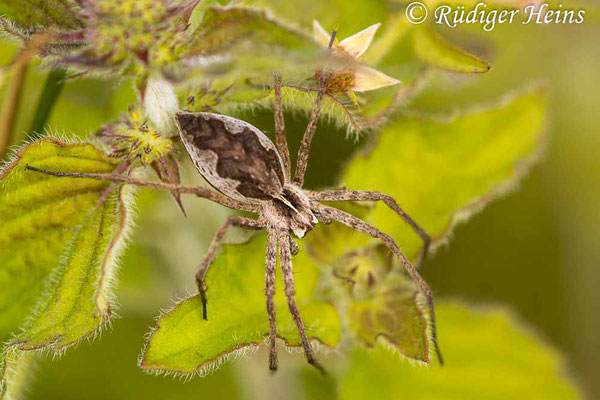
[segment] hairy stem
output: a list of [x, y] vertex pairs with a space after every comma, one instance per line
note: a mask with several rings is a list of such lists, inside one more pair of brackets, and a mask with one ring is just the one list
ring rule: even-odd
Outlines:
[[18, 113], [23, 90], [25, 77], [28, 69], [28, 60], [18, 62], [13, 66], [14, 70], [14, 74], [12, 78], [12, 84], [8, 90], [2, 106], [2, 110], [0, 116], [0, 159], [5, 156], [7, 147], [10, 143], [14, 132], [14, 126]]

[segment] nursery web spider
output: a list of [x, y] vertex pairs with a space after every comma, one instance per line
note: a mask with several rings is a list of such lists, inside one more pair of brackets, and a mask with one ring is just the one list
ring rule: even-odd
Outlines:
[[206, 188], [135, 179], [124, 173], [105, 174], [53, 172], [32, 167], [28, 169], [60, 177], [90, 178], [167, 190], [177, 194], [188, 193], [209, 199], [232, 209], [257, 213], [257, 219], [231, 215], [218, 230], [196, 275], [196, 280], [203, 307], [203, 318], [207, 318], [205, 276], [215, 256], [216, 251], [227, 230], [233, 226], [267, 231], [266, 272], [266, 305], [269, 322], [269, 368], [273, 371], [277, 370], [275, 295], [275, 274], [278, 248], [287, 303], [298, 330], [307, 361], [323, 372], [308, 337], [296, 302], [292, 262], [292, 255], [297, 253], [298, 247], [292, 238], [292, 233], [300, 239], [319, 222], [328, 223], [336, 221], [379, 240], [398, 258], [406, 272], [410, 275], [427, 301], [430, 315], [432, 338], [440, 363], [442, 358], [437, 345], [434, 306], [431, 290], [391, 237], [368, 223], [342, 210], [321, 204], [320, 201], [381, 201], [398, 214], [421, 238], [424, 244], [420, 262], [426, 258], [430, 242], [429, 236], [397, 203], [392, 197], [376, 191], [345, 190], [308, 191], [302, 188], [311, 144], [316, 128], [327, 81], [327, 74], [322, 74], [311, 114], [299, 150], [295, 172], [292, 178], [290, 157], [285, 131], [281, 93], [282, 81], [279, 75], [275, 76], [274, 92], [275, 104], [275, 145], [266, 135], [248, 123], [228, 116], [206, 113], [177, 112], [176, 119], [181, 138], [193, 162], [201, 174], [217, 191]]

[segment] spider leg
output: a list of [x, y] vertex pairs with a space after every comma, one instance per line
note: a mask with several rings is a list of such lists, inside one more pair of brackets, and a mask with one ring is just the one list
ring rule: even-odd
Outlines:
[[291, 252], [291, 254], [295, 256], [296, 255], [298, 254], [300, 250], [299, 246], [296, 242], [292, 237], [291, 235], [288, 235], [290, 244]]
[[116, 173], [92, 173], [64, 172], [52, 171], [41, 169], [27, 165], [25, 169], [57, 177], [64, 177], [103, 180], [151, 188], [161, 190], [165, 190], [173, 193], [192, 194], [215, 202], [229, 208], [242, 211], [257, 212], [259, 208], [253, 205], [232, 199], [214, 190], [199, 186], [191, 186], [152, 181], [134, 178], [124, 174]]
[[207, 309], [206, 286], [204, 282], [205, 277], [214, 259], [216, 251], [220, 243], [228, 229], [233, 226], [249, 228], [250, 229], [260, 229], [264, 227], [264, 225], [258, 221], [253, 219], [239, 216], [229, 216], [220, 228], [219, 228], [210, 244], [203, 261], [198, 270], [195, 277], [203, 307], [203, 318], [207, 320]]
[[349, 190], [345, 189], [336, 190], [313, 192], [306, 192], [311, 199], [319, 201], [382, 201], [405, 221], [420, 237], [423, 243], [423, 247], [420, 256], [417, 269], [421, 268], [428, 254], [431, 242], [431, 238], [420, 225], [417, 224], [412, 217], [401, 208], [393, 197], [378, 191]]
[[324, 374], [324, 369], [316, 359], [315, 353], [306, 333], [304, 325], [297, 305], [295, 299], [295, 288], [292, 265], [289, 233], [285, 232], [278, 232], [278, 238], [280, 253], [280, 261], [283, 277], [286, 296], [289, 310], [292, 315], [297, 328], [308, 363], [312, 365]]
[[281, 92], [282, 84], [282, 79], [280, 73], [275, 73], [274, 94], [274, 99], [275, 117], [274, 115], [276, 144], [279, 153], [282, 159], [287, 180], [290, 180], [291, 166], [290, 155], [285, 130], [285, 123], [282, 106], [282, 96]]
[[269, 321], [269, 369], [273, 372], [277, 370], [278, 366], [276, 342], [277, 337], [276, 326], [276, 312], [274, 300], [275, 290], [276, 269], [277, 257], [277, 234], [269, 229], [268, 236], [266, 258], [265, 281], [265, 287], [266, 303]]
[[[303, 186], [310, 150], [311, 143], [315, 132], [319, 116], [322, 106], [322, 102], [326, 91], [326, 87], [329, 75], [326, 71], [322, 71], [319, 81], [315, 100], [305, 132], [299, 148], [295, 173], [294, 178], [294, 183], [301, 188]], [[336, 36], [336, 31], [333, 30], [328, 49], [331, 50]]]
[[431, 330], [434, 347], [440, 364], [443, 365], [443, 359], [437, 343], [437, 336], [433, 297], [430, 288], [420, 275], [416, 269], [404, 255], [396, 243], [393, 238], [371, 225], [348, 213], [335, 208], [317, 204], [321, 214], [327, 217], [382, 241], [391, 252], [399, 258], [405, 270], [413, 279], [427, 300], [431, 323]]

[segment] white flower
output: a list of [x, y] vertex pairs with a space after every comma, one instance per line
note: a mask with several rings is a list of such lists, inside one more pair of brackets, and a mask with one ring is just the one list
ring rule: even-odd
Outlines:
[[[364, 64], [359, 63], [351, 69], [333, 72], [333, 76], [328, 87], [329, 93], [343, 93], [349, 95], [354, 101], [355, 99], [353, 92], [361, 92], [373, 90], [388, 86], [399, 84], [400, 81]], [[333, 46], [333, 51], [351, 56], [357, 60], [360, 60], [371, 44], [374, 36], [381, 23], [377, 23], [339, 42], [336, 40]], [[325, 47], [328, 47], [331, 36], [320, 24], [317, 20], [313, 20], [313, 31], [315, 40]]]

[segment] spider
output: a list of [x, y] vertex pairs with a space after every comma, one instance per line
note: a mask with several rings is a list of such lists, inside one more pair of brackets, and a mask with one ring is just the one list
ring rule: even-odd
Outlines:
[[432, 331], [432, 338], [439, 362], [443, 363], [437, 344], [436, 327], [432, 292], [415, 268], [402, 252], [393, 238], [366, 222], [344, 211], [320, 203], [332, 201], [381, 201], [398, 214], [422, 239], [423, 247], [419, 264], [426, 258], [430, 242], [429, 236], [398, 204], [392, 197], [380, 192], [342, 189], [336, 190], [310, 191], [303, 188], [311, 142], [315, 133], [326, 85], [326, 73], [320, 79], [314, 105], [299, 149], [295, 173], [291, 176], [291, 164], [282, 109], [281, 76], [276, 73], [274, 85], [275, 109], [275, 144], [257, 128], [241, 120], [219, 114], [179, 111], [175, 117], [182, 141], [192, 161], [200, 173], [216, 190], [200, 187], [142, 180], [131, 177], [124, 173], [106, 174], [55, 172], [26, 166], [31, 170], [60, 177], [89, 178], [167, 190], [173, 193], [190, 193], [216, 202], [232, 209], [257, 214], [257, 218], [230, 215], [216, 233], [195, 277], [203, 307], [203, 318], [208, 319], [205, 278], [225, 233], [231, 226], [267, 231], [267, 241], [265, 283], [266, 305], [269, 323], [269, 369], [274, 372], [278, 366], [276, 343], [277, 336], [274, 298], [277, 255], [278, 249], [288, 308], [294, 319], [308, 363], [323, 372], [307, 335], [295, 298], [292, 257], [300, 250], [291, 235], [301, 238], [318, 223], [338, 222], [381, 241], [393, 253], [427, 299]]

